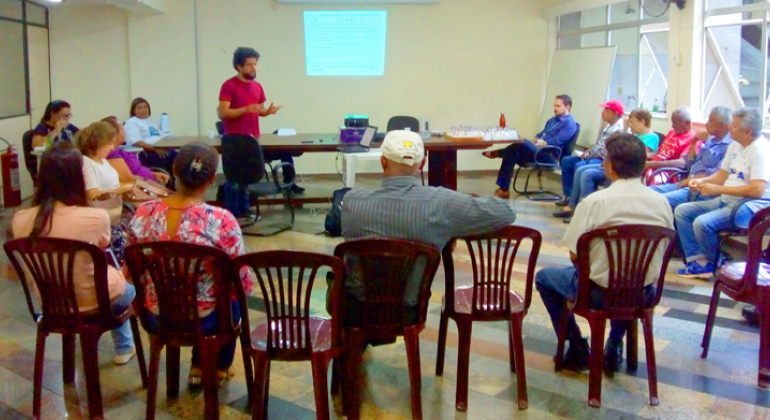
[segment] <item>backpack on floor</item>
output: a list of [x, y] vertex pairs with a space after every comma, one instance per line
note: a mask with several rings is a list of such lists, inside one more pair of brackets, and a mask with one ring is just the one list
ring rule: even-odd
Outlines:
[[328, 236], [335, 237], [341, 236], [341, 218], [343, 197], [352, 188], [343, 188], [334, 191], [332, 199], [332, 207], [330, 212], [326, 215], [325, 222], [325, 229]]

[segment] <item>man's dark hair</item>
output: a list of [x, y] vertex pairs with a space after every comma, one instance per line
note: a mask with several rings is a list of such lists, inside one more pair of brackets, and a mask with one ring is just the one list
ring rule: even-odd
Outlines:
[[570, 96], [565, 94], [561, 94], [556, 96], [556, 99], [558, 99], [562, 100], [563, 104], [571, 109], [573, 103], [571, 98]]
[[235, 50], [233, 57], [233, 65], [236, 71], [238, 67], [244, 65], [248, 58], [252, 58], [259, 59], [260, 57], [259, 53], [255, 49], [247, 47], [240, 47]]
[[606, 141], [606, 158], [612, 163], [616, 173], [622, 179], [639, 178], [643, 173], [647, 156], [646, 151], [646, 147], [639, 138], [631, 134], [623, 133], [617, 133], [610, 136]]

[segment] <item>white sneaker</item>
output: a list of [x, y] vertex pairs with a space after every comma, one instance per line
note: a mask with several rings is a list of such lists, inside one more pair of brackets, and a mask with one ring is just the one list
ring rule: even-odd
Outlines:
[[116, 365], [123, 365], [127, 363], [136, 355], [136, 351], [135, 347], [132, 347], [130, 351], [128, 353], [124, 354], [115, 354], [113, 358], [113, 363]]

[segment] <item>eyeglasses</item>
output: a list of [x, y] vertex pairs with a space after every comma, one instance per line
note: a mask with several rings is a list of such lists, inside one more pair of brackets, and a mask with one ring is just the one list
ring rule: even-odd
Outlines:
[[69, 113], [70, 114], [65, 114], [59, 115], [62, 117], [60, 118], [66, 119], [68, 120], [72, 118], [73, 114]]

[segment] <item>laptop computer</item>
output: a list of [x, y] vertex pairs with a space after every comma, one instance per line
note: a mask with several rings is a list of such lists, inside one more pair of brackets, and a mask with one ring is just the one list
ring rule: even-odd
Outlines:
[[377, 131], [377, 127], [372, 126], [368, 126], [365, 131], [361, 139], [359, 144], [343, 145], [336, 148], [340, 151], [344, 153], [364, 153], [370, 151], [370, 146], [375, 135]]

